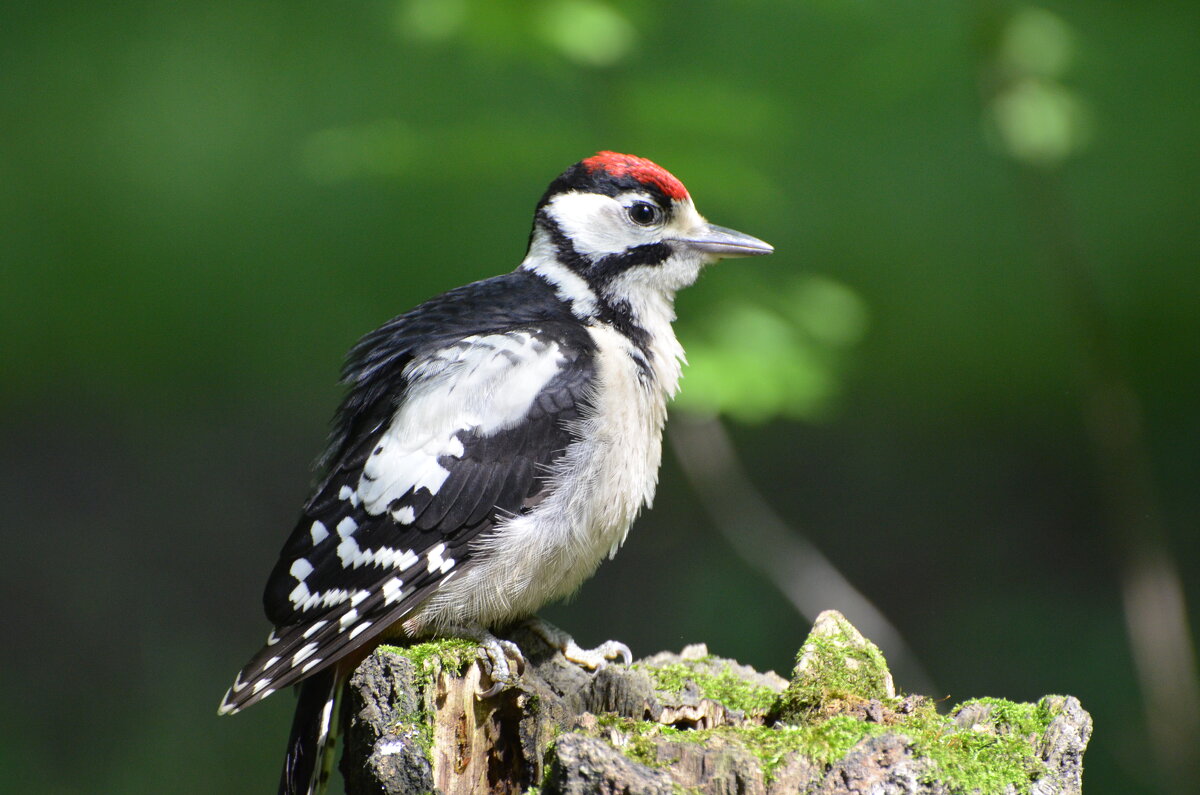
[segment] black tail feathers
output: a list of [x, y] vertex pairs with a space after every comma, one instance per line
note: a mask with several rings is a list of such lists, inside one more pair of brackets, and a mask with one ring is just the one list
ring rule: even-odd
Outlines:
[[332, 768], [333, 753], [339, 722], [340, 695], [344, 680], [337, 676], [333, 666], [302, 681], [279, 786], [279, 795], [317, 795], [324, 791]]

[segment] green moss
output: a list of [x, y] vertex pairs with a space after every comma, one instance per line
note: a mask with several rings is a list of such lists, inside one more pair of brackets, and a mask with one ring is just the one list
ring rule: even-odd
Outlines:
[[[379, 650], [408, 659], [414, 667], [413, 684], [418, 693], [427, 689], [439, 671], [446, 671], [454, 675], [460, 674], [476, 659], [478, 645], [472, 641], [459, 638], [449, 638], [402, 646], [382, 645]], [[419, 743], [428, 759], [432, 751], [433, 742], [432, 721], [424, 705], [426, 699], [418, 699], [418, 710], [404, 715], [389, 728], [412, 737]]]
[[732, 709], [740, 710], [749, 715], [762, 715], [769, 711], [778, 699], [778, 694], [769, 687], [748, 682], [728, 667], [723, 667], [715, 674], [706, 668], [712, 663], [706, 659], [656, 666], [635, 666], [648, 674], [657, 690], [674, 694], [682, 692], [691, 681], [703, 696], [714, 700]]
[[420, 683], [429, 682], [438, 671], [444, 670], [452, 674], [461, 674], [472, 662], [476, 661], [479, 647], [476, 642], [461, 638], [445, 638], [404, 646], [380, 646], [383, 650], [409, 659], [421, 677]]
[[987, 698], [964, 702], [955, 711], [977, 705], [987, 706], [987, 717], [981, 727], [958, 728], [951, 718], [939, 715], [901, 727], [913, 740], [915, 751], [936, 763], [928, 778], [936, 778], [964, 791], [977, 790], [985, 795], [1001, 792], [1011, 784], [1021, 793], [1029, 793], [1032, 784], [1046, 773], [1045, 765], [1038, 755], [1036, 745], [1053, 718], [1044, 699], [1039, 704], [1017, 703], [1000, 699]]
[[959, 709], [980, 704], [988, 706], [986, 721], [980, 729], [958, 728], [952, 717], [940, 714], [927, 702], [906, 715], [894, 715], [891, 723], [868, 723], [848, 715], [837, 715], [796, 725], [723, 727], [700, 730], [689, 730], [611, 715], [598, 716], [598, 735], [613, 742], [629, 759], [657, 768], [669, 764], [659, 759], [659, 744], [663, 741], [708, 744], [718, 739], [739, 745], [759, 758], [766, 782], [772, 781], [779, 766], [793, 753], [800, 753], [820, 764], [833, 764], [866, 738], [892, 732], [904, 736], [911, 744], [914, 756], [930, 761], [925, 780], [945, 783], [952, 792], [1002, 793], [1010, 784], [1020, 793], [1030, 793], [1031, 785], [1046, 772], [1034, 746], [1053, 717], [1045, 703], [1021, 704], [998, 699], [980, 699], [962, 704]]
[[659, 745], [656, 740], [708, 744], [716, 740], [723, 740], [742, 747], [759, 757], [766, 782], [771, 781], [778, 766], [792, 753], [800, 752], [818, 762], [827, 763], [837, 760], [867, 735], [883, 731], [884, 727], [864, 723], [845, 716], [841, 716], [807, 726], [789, 726], [770, 728], [762, 726], [724, 727], [700, 730], [681, 729], [645, 721], [637, 721], [610, 715], [599, 719], [600, 726], [609, 730], [600, 734], [611, 741], [615, 729], [620, 739], [614, 744], [631, 760], [654, 767], [665, 767], [668, 763], [659, 759]]
[[886, 661], [878, 648], [864, 637], [840, 614], [829, 611], [820, 617], [812, 632], [798, 653], [792, 679], [779, 701], [778, 716], [785, 721], [800, 722], [841, 711], [841, 705], [876, 700], [886, 703], [895, 703], [895, 692]]

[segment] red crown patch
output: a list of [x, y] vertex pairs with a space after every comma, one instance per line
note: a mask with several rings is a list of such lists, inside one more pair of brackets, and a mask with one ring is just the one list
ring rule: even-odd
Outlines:
[[641, 183], [654, 185], [672, 200], [683, 200], [688, 198], [688, 192], [681, 182], [669, 172], [650, 160], [635, 156], [608, 151], [602, 151], [582, 162], [590, 171], [603, 170], [615, 177], [629, 176]]

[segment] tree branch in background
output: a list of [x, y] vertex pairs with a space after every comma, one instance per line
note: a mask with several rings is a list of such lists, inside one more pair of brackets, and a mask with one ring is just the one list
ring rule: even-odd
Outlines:
[[728, 543], [746, 563], [763, 573], [805, 619], [812, 622], [825, 609], [836, 609], [846, 615], [882, 648], [907, 686], [914, 692], [939, 693], [899, 630], [799, 531], [785, 523], [751, 483], [723, 426], [717, 418], [688, 414], [674, 415], [667, 436], [690, 486]]
[[1065, 309], [1077, 330], [1084, 425], [1098, 469], [1100, 489], [1104, 496], [1108, 541], [1117, 566], [1130, 648], [1135, 661], [1155, 768], [1168, 791], [1200, 775], [1200, 683], [1181, 579], [1162, 518], [1144, 426], [1142, 406], [1129, 374], [1098, 288], [1095, 269], [1075, 228], [1060, 166], [1086, 143], [1089, 117], [1085, 102], [1063, 81], [1073, 56], [1075, 33], [1065, 20], [1043, 9], [1027, 7], [982, 15], [981, 89], [986, 122], [995, 142], [1013, 163], [1028, 223], [1048, 267], [1063, 289]]

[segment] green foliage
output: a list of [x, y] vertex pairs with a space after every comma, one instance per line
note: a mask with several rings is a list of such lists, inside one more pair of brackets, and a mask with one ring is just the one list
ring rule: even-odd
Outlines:
[[[281, 518], [296, 501], [339, 391], [334, 382], [341, 357], [357, 336], [432, 294], [516, 266], [537, 195], [561, 167], [600, 148], [627, 149], [659, 161], [683, 178], [706, 217], [774, 243], [775, 256], [717, 265], [679, 299], [680, 333], [689, 353], [679, 406], [753, 422], [837, 419], [809, 458], [806, 432], [780, 423], [738, 436], [757, 478], [769, 479], [843, 561], [865, 547], [945, 573], [896, 596], [896, 611], [921, 618], [921, 637], [946, 688], [971, 690], [979, 676], [1001, 691], [1068, 677], [1103, 726], [1089, 754], [1089, 793], [1133, 791], [1126, 755], [1147, 750], [1143, 730], [1125, 717], [1144, 713], [1123, 647], [1128, 622], [1118, 606], [1079, 595], [1115, 590], [1092, 533], [1101, 514], [1081, 431], [1078, 326], [1042, 245], [1047, 225], [1066, 223], [1143, 405], [1164, 516], [1185, 526], [1197, 512], [1195, 349], [1200, 250], [1195, 214], [1200, 106], [1179, 89], [1199, 84], [1195, 4], [792, 2], [711, 3], [616, 0], [389, 0], [361, 3], [5, 3], [0, 11], [0, 389], [12, 528], [37, 527], [10, 551], [16, 585], [37, 607], [0, 675], [16, 683], [0, 743], [27, 791], [143, 791], [165, 770], [179, 793], [268, 789], [291, 705], [283, 693], [233, 721], [197, 722], [262, 629], [252, 609], [262, 571], [232, 562], [274, 559]], [[80, 616], [81, 641], [107, 649], [94, 682], [45, 661], [61, 616]], [[736, 656], [781, 666], [789, 649], [756, 632], [681, 610], [672, 621], [729, 638]], [[749, 628], [788, 614], [746, 575], [706, 603], [748, 604]], [[1015, 177], [1013, 166], [1057, 176], [1068, 219], [1050, 217]], [[90, 743], [65, 759], [51, 716], [76, 713]], [[1184, 572], [1197, 568], [1195, 534], [1173, 538]], [[162, 659], [147, 662], [145, 644], [108, 637], [116, 626], [150, 637]], [[884, 569], [865, 561], [872, 596], [895, 593]], [[1056, 655], [1063, 621], [1078, 629], [1079, 643]], [[612, 619], [583, 601], [572, 624]], [[663, 530], [678, 518], [658, 511], [640, 520]], [[241, 607], [207, 599], [216, 581]], [[1017, 567], [1039, 588], [1010, 588]], [[174, 532], [145, 534], [170, 514]], [[685, 503], [664, 487], [659, 507]]]
[[860, 297], [847, 287], [828, 278], [809, 275], [792, 279], [775, 292], [757, 297], [754, 302], [731, 300], [718, 305], [701, 323], [685, 321], [683, 337], [690, 357], [684, 387], [676, 402], [681, 408], [709, 413], [721, 413], [746, 422], [761, 422], [781, 417], [812, 418], [826, 412], [838, 394], [845, 359], [867, 331], [867, 310]]

